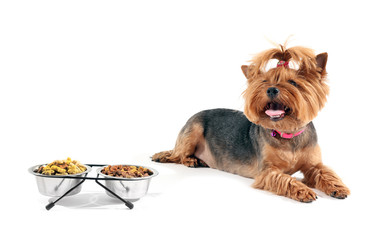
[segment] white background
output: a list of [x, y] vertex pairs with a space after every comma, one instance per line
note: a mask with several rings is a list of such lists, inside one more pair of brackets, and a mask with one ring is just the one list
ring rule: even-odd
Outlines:
[[[3, 164], [2, 173], [1, 218], [7, 221], [1, 226], [3, 237], [11, 233], [12, 239], [24, 234], [41, 239], [156, 239], [161, 236], [170, 239], [238, 238], [263, 239], [319, 239], [348, 238], [373, 239], [378, 236], [376, 219], [378, 214], [377, 173], [378, 165], [377, 93], [378, 89], [378, 43], [377, 24], [379, 20], [375, 1], [96, 1], [14, 1], [0, 2], [0, 156]], [[315, 121], [325, 164], [333, 168], [351, 189], [352, 195], [346, 200], [333, 199], [320, 192], [318, 200], [310, 204], [303, 204], [251, 188], [253, 180], [210, 169], [192, 169], [179, 165], [152, 163], [149, 157], [156, 152], [173, 148], [178, 131], [191, 115], [203, 109], [222, 107], [242, 110], [244, 102], [241, 94], [246, 86], [240, 66], [250, 60], [253, 54], [273, 47], [265, 38], [282, 44], [290, 34], [294, 34], [290, 46], [301, 45], [313, 48], [318, 53], [325, 51], [329, 53], [328, 69], [331, 91], [327, 105]], [[100, 187], [89, 181], [84, 184], [81, 194], [64, 199], [50, 211], [43, 209], [50, 198], [39, 194], [34, 177], [26, 171], [30, 166], [70, 157], [85, 163], [130, 163], [147, 165], [158, 170], [161, 174], [152, 180], [148, 195], [135, 203], [135, 208], [130, 211], [117, 201], [108, 197]]]

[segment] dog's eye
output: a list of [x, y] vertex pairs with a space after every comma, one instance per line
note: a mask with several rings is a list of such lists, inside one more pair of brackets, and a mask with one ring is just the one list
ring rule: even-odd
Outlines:
[[294, 86], [297, 87], [297, 83], [293, 80], [288, 80], [289, 83]]
[[261, 81], [265, 83], [268, 81], [266, 80]]

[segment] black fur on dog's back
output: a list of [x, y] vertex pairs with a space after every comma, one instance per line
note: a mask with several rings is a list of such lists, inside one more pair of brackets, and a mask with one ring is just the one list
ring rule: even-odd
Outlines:
[[204, 110], [194, 115], [188, 122], [189, 123], [196, 122], [201, 124], [204, 129], [204, 137], [210, 149], [211, 153], [218, 163], [221, 164], [226, 161], [238, 161], [238, 164], [251, 164], [259, 158], [260, 154], [258, 137], [253, 137], [259, 135], [259, 127], [248, 120], [242, 112], [229, 109], [223, 109], [218, 109]]
[[[317, 137], [315, 129], [311, 121], [307, 126], [307, 131], [303, 134], [291, 139], [284, 139], [278, 136], [276, 137], [271, 136], [271, 130], [264, 128], [249, 121], [246, 117], [243, 112], [235, 110], [218, 108], [220, 109], [204, 110], [191, 117], [183, 128], [182, 132], [187, 130], [197, 124], [202, 126], [205, 141], [216, 165], [218, 169], [251, 177], [252, 175], [241, 174], [240, 168], [245, 166], [255, 166], [254, 169], [258, 170], [261, 168], [262, 156], [262, 149], [264, 149], [264, 145], [270, 145], [275, 148], [279, 148], [293, 152], [303, 148], [313, 146], [317, 144]], [[209, 160], [199, 157], [195, 156], [207, 163]]]

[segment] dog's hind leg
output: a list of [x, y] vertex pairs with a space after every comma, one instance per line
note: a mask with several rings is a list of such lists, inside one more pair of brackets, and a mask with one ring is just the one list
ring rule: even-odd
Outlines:
[[172, 151], [166, 151], [157, 153], [152, 156], [152, 160], [157, 162], [168, 163], [175, 163], [182, 164], [189, 167], [207, 167], [207, 164], [194, 156], [197, 146], [204, 138], [203, 134], [204, 130], [201, 124], [197, 122], [192, 121], [188, 121], [186, 125], [183, 127], [178, 136], [175, 147]]

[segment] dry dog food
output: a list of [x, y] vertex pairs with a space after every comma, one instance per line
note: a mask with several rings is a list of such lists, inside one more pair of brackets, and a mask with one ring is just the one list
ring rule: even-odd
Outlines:
[[86, 167], [76, 160], [71, 160], [71, 158], [67, 158], [67, 160], [57, 160], [45, 166], [41, 166], [36, 172], [41, 174], [50, 175], [65, 175], [82, 173], [82, 172], [86, 171]]
[[146, 168], [139, 166], [120, 165], [116, 165], [112, 166], [111, 165], [104, 167], [101, 171], [103, 174], [116, 177], [131, 178], [136, 178], [149, 176], [153, 174], [154, 173], [150, 170]]

